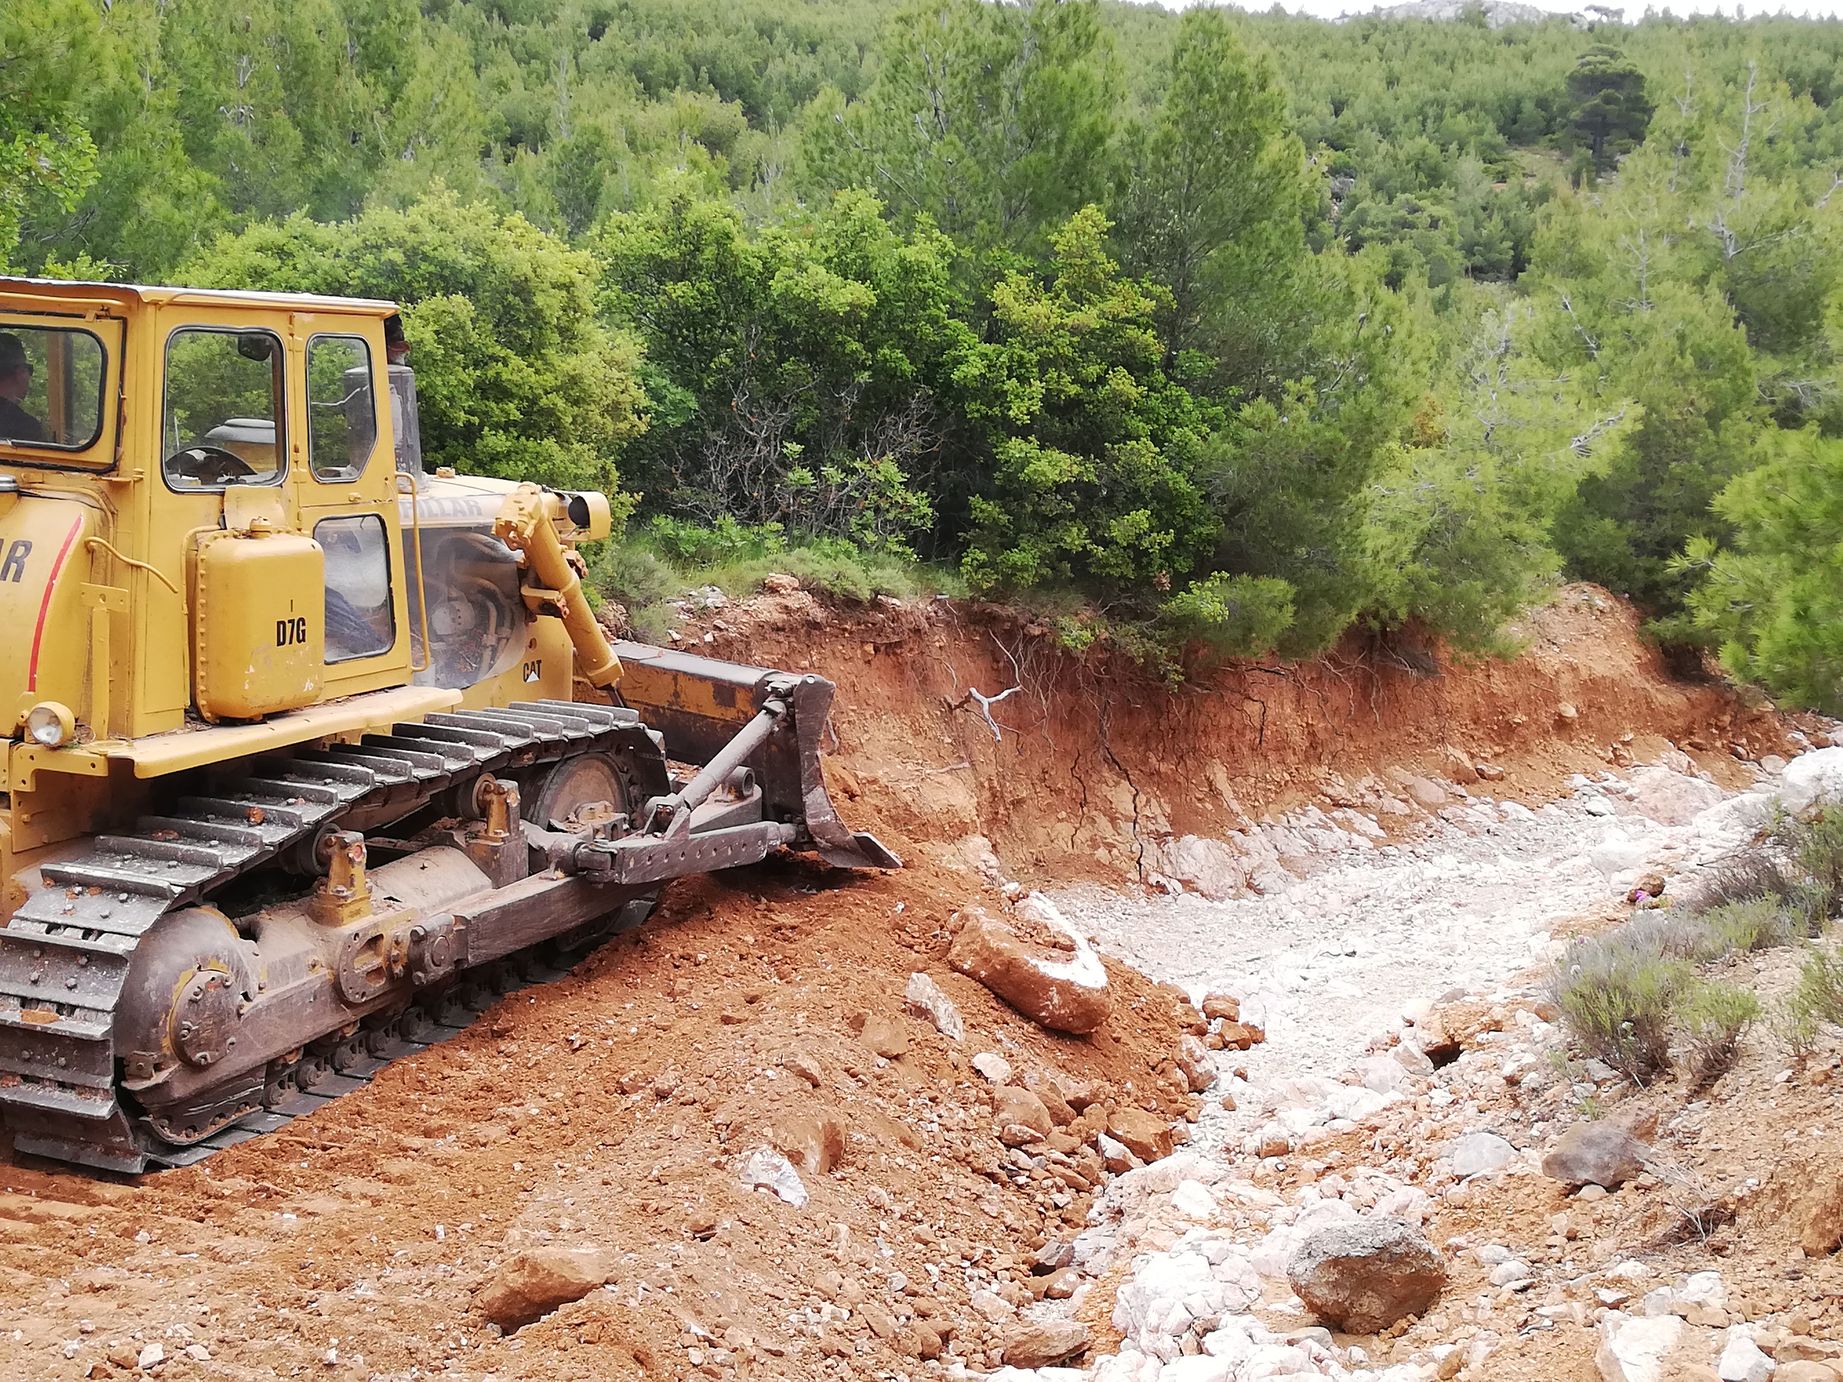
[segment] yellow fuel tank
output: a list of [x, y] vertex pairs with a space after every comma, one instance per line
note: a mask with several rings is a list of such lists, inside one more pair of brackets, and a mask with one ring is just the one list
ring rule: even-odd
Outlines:
[[250, 719], [315, 703], [320, 696], [324, 665], [325, 609], [324, 555], [318, 543], [300, 534], [272, 531], [259, 524], [244, 532], [220, 532], [201, 541], [196, 564], [194, 607], [197, 705], [201, 715], [210, 720]]

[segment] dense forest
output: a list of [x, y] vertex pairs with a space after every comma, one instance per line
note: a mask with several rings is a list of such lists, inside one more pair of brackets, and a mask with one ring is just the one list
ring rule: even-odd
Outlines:
[[1146, 8], [1070, 0], [39, 0], [0, 8], [0, 265], [32, 273], [363, 293], [405, 302], [429, 451], [456, 466], [620, 493], [629, 536], [600, 554], [603, 583], [636, 610], [677, 570], [768, 561], [860, 593], [925, 579], [1038, 608], [1074, 647], [1107, 636], [1176, 672], [1207, 655], [1310, 654], [1348, 634], [1431, 630], [1463, 648], [1496, 648], [1507, 619], [1562, 573], [1599, 581], [1639, 601], [1665, 644], [1717, 649], [1728, 668], [1797, 701], [1843, 710], [1843, 289], [1836, 250], [1843, 199], [1843, 23], [1583, 18], [1494, 28], [1482, 10], [1449, 22]]

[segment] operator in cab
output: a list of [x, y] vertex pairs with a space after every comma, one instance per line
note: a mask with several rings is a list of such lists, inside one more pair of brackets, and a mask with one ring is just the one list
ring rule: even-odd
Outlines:
[[33, 368], [18, 337], [9, 333], [0, 333], [0, 441], [47, 442], [49, 437], [41, 421], [25, 410], [21, 405], [31, 387]]

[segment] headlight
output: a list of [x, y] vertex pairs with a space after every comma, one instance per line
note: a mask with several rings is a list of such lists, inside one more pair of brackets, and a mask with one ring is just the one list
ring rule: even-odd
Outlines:
[[75, 723], [73, 713], [65, 706], [56, 702], [42, 702], [32, 708], [26, 718], [26, 731], [32, 741], [45, 748], [57, 748], [69, 743], [75, 737]]

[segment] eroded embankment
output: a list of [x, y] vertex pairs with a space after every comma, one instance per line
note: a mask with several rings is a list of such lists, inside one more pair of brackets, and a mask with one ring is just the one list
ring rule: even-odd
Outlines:
[[1635, 612], [1595, 588], [1572, 585], [1521, 624], [1525, 652], [1512, 661], [1409, 660], [1354, 648], [1308, 664], [1235, 664], [1198, 685], [1172, 690], [1118, 659], [1074, 657], [1058, 647], [1050, 631], [998, 610], [943, 601], [878, 604], [844, 618], [797, 589], [708, 613], [682, 636], [714, 654], [822, 672], [838, 682], [834, 780], [853, 810], [903, 848], [977, 863], [987, 840], [1011, 871], [1034, 879], [1171, 880], [1215, 896], [1261, 889], [1263, 876], [1316, 847], [1311, 833], [1261, 831], [1256, 822], [1309, 802], [1336, 816], [1349, 809], [1399, 829], [1445, 804], [1435, 779], [1464, 783], [1489, 778], [1493, 796], [1547, 796], [1573, 771], [1654, 757], [1675, 742], [1719, 775], [1736, 773], [1734, 745], [1753, 758], [1784, 743], [1784, 723], [1767, 709], [1749, 709], [1718, 684], [1678, 682], [1641, 637]]

